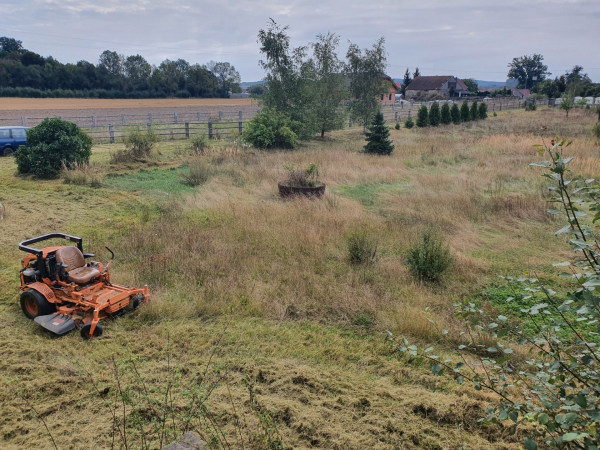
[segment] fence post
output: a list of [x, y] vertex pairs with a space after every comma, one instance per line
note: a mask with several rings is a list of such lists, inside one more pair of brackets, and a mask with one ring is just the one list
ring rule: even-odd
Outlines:
[[151, 129], [152, 123], [151, 125], [150, 121], [148, 124], [147, 122], [147, 131], [149, 135], [151, 131]]
[[185, 122], [185, 131], [186, 139], [189, 139], [190, 138], [189, 127], [189, 122]]
[[411, 111], [409, 108], [408, 114], [408, 118], [411, 118]]
[[96, 128], [97, 124], [96, 126], [96, 116], [92, 116], [93, 128]]
[[202, 122], [201, 121], [201, 114], [199, 111], [197, 114], [198, 123]]
[[243, 112], [241, 111], [239, 111], [239, 131], [240, 135], [242, 134], [243, 130]]
[[148, 123], [151, 125], [153, 122], [153, 118], [152, 114], [149, 114], [148, 119]]
[[219, 120], [223, 119], [222, 118], [222, 111], [219, 111], [218, 114]]
[[502, 103], [500, 103], [499, 105], [499, 109], [501, 112], [502, 108]]
[[59, 116], [58, 119], [61, 120], [64, 118], [61, 116]]
[[395, 111], [395, 121], [398, 122], [398, 111]]
[[177, 124], [178, 122], [178, 118], [177, 113], [174, 113], [174, 123]]
[[126, 125], [126, 121], [124, 113], [122, 116], [122, 125]]
[[22, 117], [22, 126], [26, 127], [24, 126], [26, 126], [26, 118], [24, 117]]
[[114, 132], [113, 125], [111, 124], [109, 124], [109, 128], [110, 142], [112, 144], [114, 144]]
[[213, 139], [213, 134], [212, 121], [209, 120], [208, 125], [209, 139]]

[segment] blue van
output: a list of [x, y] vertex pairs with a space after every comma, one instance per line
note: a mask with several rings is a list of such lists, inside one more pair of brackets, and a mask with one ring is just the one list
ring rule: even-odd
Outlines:
[[14, 126], [16, 127], [0, 127], [0, 153], [4, 156], [8, 156], [18, 149], [18, 147], [22, 145], [26, 145], [26, 132], [29, 128], [20, 126], [22, 127]]

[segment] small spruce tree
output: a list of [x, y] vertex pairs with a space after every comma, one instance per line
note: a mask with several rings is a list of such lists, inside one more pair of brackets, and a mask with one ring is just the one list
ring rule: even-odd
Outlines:
[[470, 114], [471, 120], [475, 120], [474, 121], [478, 120], [479, 116], [478, 111], [478, 104], [476, 100], [472, 103], [472, 105], [470, 110]]
[[439, 126], [441, 120], [439, 104], [436, 102], [434, 102], [431, 107], [429, 113], [429, 121], [431, 126]]
[[416, 123], [417, 127], [425, 127], [429, 125], [429, 113], [427, 108], [424, 104], [418, 111], [417, 115], [417, 119]]
[[405, 128], [406, 128], [410, 129], [414, 127], [414, 122], [411, 117], [408, 117], [406, 121], [404, 123]]
[[485, 119], [488, 117], [487, 112], [487, 105], [486, 103], [482, 103], [479, 105], [478, 114], [480, 119]]
[[454, 103], [450, 110], [451, 119], [453, 124], [460, 124], [461, 120], [461, 116], [460, 111], [457, 104], [455, 103]]
[[444, 103], [441, 108], [441, 123], [445, 125], [451, 124], [452, 120], [450, 109], [448, 103]]
[[384, 155], [389, 155], [394, 151], [394, 146], [389, 138], [390, 134], [388, 127], [385, 124], [383, 115], [380, 111], [375, 117], [366, 134], [366, 140], [368, 141], [364, 148], [366, 153]]
[[470, 112], [469, 107], [467, 103], [467, 101], [464, 101], [462, 105], [460, 110], [461, 120], [463, 122], [467, 122], [471, 120]]

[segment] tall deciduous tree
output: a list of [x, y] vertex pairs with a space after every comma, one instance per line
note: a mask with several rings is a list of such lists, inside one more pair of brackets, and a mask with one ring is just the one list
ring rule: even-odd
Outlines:
[[219, 88], [222, 97], [227, 97], [229, 92], [241, 92], [241, 89], [239, 85], [241, 82], [241, 78], [239, 73], [235, 68], [235, 67], [228, 62], [218, 62], [210, 61], [207, 65], [207, 67], [216, 77], [219, 82]]
[[152, 66], [140, 55], [133, 55], [126, 58], [123, 64], [124, 73], [133, 89], [145, 88], [152, 72]]
[[114, 77], [118, 77], [124, 75], [124, 56], [117, 53], [117, 52], [106, 50], [99, 56], [99, 62], [98, 67], [105, 70]]
[[385, 73], [386, 65], [385, 39], [382, 37], [369, 49], [361, 50], [356, 44], [350, 44], [347, 54], [347, 59], [346, 72], [350, 79], [350, 89], [352, 98], [351, 115], [357, 122], [361, 123], [366, 127], [372, 120], [379, 110], [379, 97], [384, 94], [388, 94], [388, 87], [383, 81], [383, 77]]
[[478, 94], [478, 84], [475, 80], [471, 78], [466, 78], [468, 79], [462, 79], [463, 83], [467, 86], [468, 89], [471, 94], [476, 95]]
[[261, 52], [265, 59], [259, 61], [259, 65], [266, 71], [267, 90], [262, 97], [264, 105], [287, 115], [293, 120], [304, 124], [303, 130], [298, 130], [300, 139], [308, 139], [314, 136], [314, 97], [311, 93], [314, 84], [312, 64], [304, 60], [306, 53], [306, 47], [291, 48], [290, 43], [290, 38], [288, 34], [288, 27], [280, 27], [272, 18], [268, 30], [259, 29], [258, 38]]
[[8, 53], [25, 51], [22, 45], [22, 41], [17, 40], [13, 38], [5, 37], [0, 37], [0, 51]]
[[548, 66], [543, 64], [544, 57], [540, 54], [534, 54], [529, 56], [522, 56], [517, 58], [513, 58], [512, 62], [508, 66], [509, 68], [508, 77], [517, 79], [519, 82], [519, 87], [528, 89], [532, 87], [534, 82], [533, 78], [537, 76], [537, 83], [545, 80], [547, 75], [551, 75], [548, 71]]
[[339, 59], [336, 52], [339, 42], [339, 36], [328, 32], [326, 35], [320, 34], [316, 38], [316, 42], [312, 43], [313, 55], [312, 59], [314, 79], [313, 93], [314, 97], [314, 117], [316, 130], [320, 132], [322, 138], [326, 132], [343, 128], [347, 113], [343, 105], [343, 101], [348, 99], [349, 94], [345, 77], [343, 73], [344, 64]]

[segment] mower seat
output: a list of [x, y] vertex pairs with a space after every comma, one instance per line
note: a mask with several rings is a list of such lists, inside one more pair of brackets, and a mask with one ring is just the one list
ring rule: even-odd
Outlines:
[[78, 248], [73, 246], [67, 246], [56, 251], [56, 261], [67, 266], [65, 270], [68, 274], [67, 280], [79, 284], [83, 284], [87, 283], [96, 277], [100, 276], [100, 273], [97, 269], [86, 267], [84, 256]]

